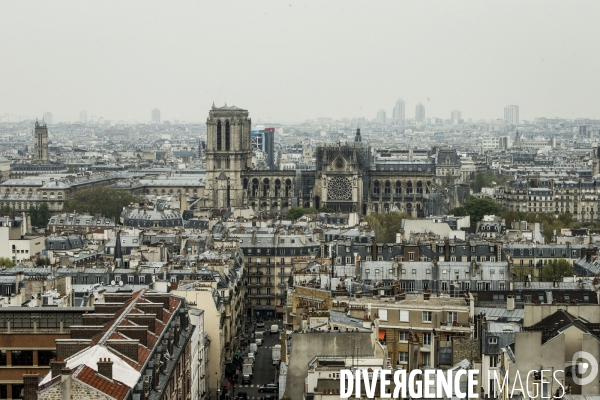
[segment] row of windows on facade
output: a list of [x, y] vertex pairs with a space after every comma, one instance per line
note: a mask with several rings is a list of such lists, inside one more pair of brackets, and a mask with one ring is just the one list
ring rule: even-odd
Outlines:
[[[278, 252], [275, 249], [273, 252], [274, 255], [278, 253], [280, 255], [287, 255], [285, 254], [294, 255], [298, 255], [315, 253], [319, 251], [319, 248], [306, 247], [297, 249], [295, 248], [280, 248]], [[253, 255], [254, 252], [256, 255], [260, 255], [263, 253], [262, 249], [258, 248], [254, 250], [251, 248], [245, 248], [243, 252], [247, 255]], [[268, 248], [264, 250], [266, 255], [271, 255], [271, 250], [272, 249]]]
[[[34, 352], [37, 353], [37, 366], [49, 366], [52, 359], [56, 357], [56, 351], [52, 350], [0, 350], [0, 366], [34, 366]], [[9, 354], [10, 352], [10, 361], [9, 358]]]
[[[389, 180], [384, 182], [383, 187], [383, 194], [391, 194], [393, 189], [395, 194], [403, 194], [402, 186], [402, 182], [398, 180], [395, 183], [392, 190], [392, 184]], [[423, 181], [416, 181], [416, 187], [413, 192], [413, 181], [408, 181], [405, 186], [405, 193], [408, 194], [414, 194], [412, 193], [423, 194], [424, 192], [423, 185]], [[374, 180], [372, 188], [372, 194], [378, 194], [382, 193], [380, 180]], [[426, 182], [425, 192], [429, 194], [429, 189], [431, 186], [431, 181]]]
[[[84, 275], [80, 277], [80, 284], [92, 284], [92, 279], [88, 279], [89, 277]], [[102, 276], [94, 276], [93, 279], [93, 283], [98, 284], [105, 283]], [[127, 283], [132, 285], [135, 284], [135, 276], [129, 275], [127, 278]], [[145, 276], [140, 275], [138, 278], [138, 284], [143, 285], [145, 284]], [[117, 284], [122, 281], [122, 277], [118, 275], [114, 275], [114, 280]], [[77, 284], [77, 276], [71, 276], [71, 284]], [[173, 275], [170, 279], [171, 282], [177, 282], [177, 277]]]
[[[471, 282], [469, 281], [454, 282], [450, 281], [440, 281], [440, 291], [451, 293], [455, 295], [459, 295], [467, 291], [471, 291]], [[415, 290], [416, 285], [414, 280], [399, 280], [399, 289], [410, 292]], [[489, 291], [492, 287], [492, 283], [489, 281], [476, 281], [475, 287], [477, 291]], [[420, 282], [423, 289], [428, 289], [429, 285], [429, 281], [425, 280]], [[506, 288], [505, 282], [499, 281], [499, 290], [505, 290]], [[372, 282], [368, 279], [363, 282], [369, 286]]]
[[[248, 289], [248, 294], [251, 295], [262, 295], [263, 293], [262, 289], [260, 288], [252, 288]], [[271, 288], [266, 288], [264, 294], [267, 295], [273, 295]], [[285, 295], [285, 290], [283, 289], [281, 289], [279, 293], [281, 295]]]
[[[353, 251], [350, 246], [338, 245], [337, 250], [340, 254], [344, 249], [347, 254]], [[393, 253], [394, 249], [397, 249], [398, 252], [402, 251], [402, 247], [387, 246], [388, 253]], [[470, 246], [471, 253], [476, 253], [477, 249], [483, 246]], [[438, 246], [438, 253], [442, 255], [445, 251], [444, 246]], [[377, 246], [377, 253], [383, 253], [385, 247], [381, 246]], [[489, 251], [493, 253], [497, 250], [495, 246], [489, 246]], [[456, 250], [456, 246], [450, 246], [450, 252], [455, 254]], [[368, 253], [372, 252], [372, 246], [366, 246], [366, 252]], [[360, 247], [356, 246], [354, 251], [359, 251]], [[467, 246], [462, 246], [463, 250], [466, 250]], [[348, 236], [345, 241], [349, 241], [351, 240]], [[429, 245], [426, 246], [429, 247]]]
[[[534, 252], [533, 248], [529, 249], [521, 249], [517, 250], [513, 249], [510, 250], [510, 255], [512, 256], [519, 255], [523, 256], [524, 255], [534, 256]], [[543, 249], [539, 248], [537, 252], [537, 256], [545, 256], [543, 255], [556, 256], [556, 249]], [[575, 258], [579, 258], [579, 250], [571, 249], [571, 256]], [[568, 253], [566, 249], [562, 249], [561, 253], [563, 257], [566, 257]]]
[[[12, 190], [13, 194], [19, 194], [23, 195], [27, 194], [32, 195], [34, 190], [30, 188], [27, 192], [24, 188], [20, 188], [20, 192], [16, 187]], [[55, 195], [55, 192], [50, 192], [50, 198], [54, 199], [55, 198], [62, 199], [63, 197], [63, 193], [58, 191]], [[47, 198], [49, 193], [45, 191], [41, 193], [43, 198]], [[8, 187], [5, 190], [5, 195], [9, 195], [11, 191]], [[40, 191], [36, 191], [37, 194]]]
[[[483, 262], [489, 261], [490, 262], [496, 262], [496, 256], [490, 256], [488, 261], [488, 256], [461, 256], [460, 260], [455, 256], [450, 256], [450, 259], [447, 261], [455, 262], [459, 261], [464, 262], [476, 261]], [[418, 257], [418, 261], [423, 262], [430, 262], [432, 261], [431, 257], [423, 256]], [[414, 252], [408, 252], [408, 261], [416, 261]], [[353, 264], [353, 256], [346, 256], [345, 258], [346, 264]], [[365, 256], [365, 261], [373, 261], [372, 256]], [[377, 261], [385, 261], [383, 256], [377, 256]], [[404, 257], [399, 255], [398, 260], [400, 262], [404, 262]], [[340, 264], [342, 263], [342, 257], [337, 257], [337, 263]]]
[[[176, 189], [175, 191], [172, 189], [167, 190], [165, 189], [161, 189], [160, 191], [157, 189], [149, 190], [151, 189], [146, 189], [144, 190], [145, 194], [149, 194], [158, 195], [160, 192], [161, 195], [165, 195], [167, 194], [172, 195], [176, 193], [178, 195], [182, 194], [182, 190], [180, 189]], [[187, 188], [183, 191], [183, 193], [188, 194], [192, 193], [195, 194], [197, 193], [197, 189], [193, 189], [191, 190]]]
[[[271, 197], [271, 186], [269, 178], [264, 178], [261, 183], [258, 178], [253, 178], [251, 182], [251, 188], [250, 195], [253, 197], [261, 196], [264, 197]], [[290, 197], [294, 192], [292, 186], [292, 181], [286, 178], [284, 187], [282, 191], [282, 183], [280, 179], [275, 179], [274, 183], [273, 192], [272, 194], [276, 197]], [[249, 182], [247, 178], [243, 178], [243, 188], [244, 190], [248, 189], [248, 184]]]

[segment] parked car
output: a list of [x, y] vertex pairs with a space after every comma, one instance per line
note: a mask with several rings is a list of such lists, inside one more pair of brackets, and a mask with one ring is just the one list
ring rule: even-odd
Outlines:
[[235, 399], [238, 400], [247, 400], [248, 398], [248, 396], [246, 392], [238, 392]]
[[276, 393], [278, 390], [278, 385], [275, 383], [270, 383], [260, 386], [258, 391], [261, 393], [264, 392], [269, 392]]
[[242, 376], [242, 380], [241, 383], [244, 384], [250, 384], [252, 379], [251, 380], [251, 375], [247, 374], [245, 374]]

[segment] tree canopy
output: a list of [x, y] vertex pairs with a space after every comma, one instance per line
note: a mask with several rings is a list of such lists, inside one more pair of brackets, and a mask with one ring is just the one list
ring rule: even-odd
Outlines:
[[15, 262], [9, 258], [7, 257], [0, 257], [0, 266], [10, 268], [15, 266]]
[[540, 281], [552, 281], [556, 279], [562, 280], [562, 277], [572, 275], [573, 273], [573, 269], [571, 265], [567, 260], [563, 259], [556, 259], [558, 260], [553, 260], [544, 265], [540, 273]]
[[499, 215], [501, 211], [500, 205], [491, 199], [472, 197], [462, 205], [449, 211], [449, 213], [458, 216], [464, 216], [469, 215], [472, 228], [476, 225], [477, 222], [482, 220], [485, 215]]
[[393, 212], [379, 214], [379, 213], [367, 215], [364, 219], [372, 228], [375, 231], [376, 241], [386, 243], [394, 243], [396, 240], [396, 234], [400, 230], [403, 219], [410, 219], [411, 217], [407, 213]]
[[479, 193], [485, 187], [492, 187], [496, 185], [501, 185], [505, 183], [512, 178], [511, 176], [505, 175], [500, 175], [491, 170], [488, 170], [484, 172], [480, 172], [476, 174], [475, 179], [473, 183], [473, 187], [474, 193]]
[[38, 227], [45, 227], [48, 223], [51, 216], [51, 213], [47, 204], [43, 203], [37, 208], [33, 205], [29, 208], [28, 212], [30, 216], [32, 225]]
[[72, 198], [65, 201], [63, 207], [63, 211], [68, 212], [88, 213], [92, 215], [97, 214], [101, 214], [108, 218], [114, 219], [118, 220], [121, 214], [123, 208], [133, 202], [138, 201], [137, 197], [127, 191], [119, 189], [115, 189], [99, 186], [79, 191], [74, 194]]
[[288, 210], [287, 218], [292, 219], [290, 220], [295, 220], [301, 217], [306, 214], [307, 214], [317, 213], [317, 209], [313, 208], [293, 207]]

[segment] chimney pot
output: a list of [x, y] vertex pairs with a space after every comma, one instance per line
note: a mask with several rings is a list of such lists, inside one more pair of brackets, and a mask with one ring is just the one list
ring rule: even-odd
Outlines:
[[101, 358], [98, 363], [98, 373], [106, 378], [110, 380], [113, 380], [113, 363], [110, 358]]

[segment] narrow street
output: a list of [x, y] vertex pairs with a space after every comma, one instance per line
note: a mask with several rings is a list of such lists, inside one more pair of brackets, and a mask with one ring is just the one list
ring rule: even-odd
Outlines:
[[[241, 385], [241, 375], [234, 387], [234, 394], [233, 399], [240, 392], [246, 392], [249, 399], [261, 399], [268, 396], [277, 396], [277, 393], [258, 393], [259, 386], [276, 381], [276, 375], [278, 371], [278, 367], [274, 366], [272, 362], [272, 347], [280, 343], [279, 334], [269, 334], [270, 327], [274, 324], [278, 325], [281, 330], [282, 326], [282, 320], [272, 320], [270, 321], [265, 321], [263, 345], [258, 347], [258, 353], [254, 365], [252, 383]], [[247, 354], [248, 350], [243, 353]]]

